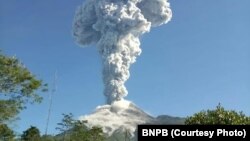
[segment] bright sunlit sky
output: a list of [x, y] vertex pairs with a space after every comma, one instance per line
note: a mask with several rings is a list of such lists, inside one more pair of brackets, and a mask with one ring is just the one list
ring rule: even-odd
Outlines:
[[[182, 117], [189, 116], [204, 109], [214, 109], [219, 103], [227, 109], [233, 109], [250, 115], [250, 7], [250, 0], [245, 0], [170, 0], [174, 18], [168, 24], [152, 29], [150, 33], [145, 34], [141, 39], [142, 54], [131, 68], [131, 76], [126, 85], [129, 93], [126, 99], [133, 101], [137, 106], [154, 116], [163, 114]], [[19, 58], [31, 72], [48, 84], [52, 88], [55, 71], [58, 71], [58, 78], [56, 82], [57, 90], [53, 95], [52, 110], [48, 132], [52, 134], [58, 133], [55, 129], [56, 125], [62, 118], [62, 113], [73, 113], [76, 118], [81, 115], [90, 114], [97, 106], [105, 104], [105, 99], [102, 93], [103, 89], [101, 70], [101, 60], [94, 45], [85, 48], [81, 48], [75, 44], [71, 31], [73, 19], [76, 7], [84, 1], [82, 0], [0, 0], [0, 48], [5, 54]], [[43, 103], [30, 106], [20, 114], [20, 119], [12, 124], [13, 129], [20, 133], [32, 125], [37, 126], [44, 134], [49, 104], [49, 93], [45, 93]]]

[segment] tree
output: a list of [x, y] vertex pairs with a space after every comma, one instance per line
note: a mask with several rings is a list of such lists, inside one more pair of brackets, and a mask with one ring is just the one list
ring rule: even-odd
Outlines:
[[23, 133], [21, 136], [21, 140], [24, 141], [40, 141], [41, 138], [39, 129], [33, 126], [32, 126], [25, 131]]
[[72, 129], [76, 121], [73, 119], [73, 115], [72, 113], [66, 114], [63, 113], [62, 116], [63, 114], [63, 118], [61, 122], [56, 124], [60, 127], [56, 127], [56, 129], [60, 131], [63, 135], [63, 141], [67, 140], [66, 139], [66, 136], [68, 133], [70, 129]]
[[14, 140], [14, 138], [15, 136], [13, 131], [5, 124], [0, 124], [0, 141], [10, 141]]
[[75, 141], [79, 141], [77, 140], [82, 141], [89, 141], [88, 139], [88, 135], [87, 131], [88, 131], [87, 127], [84, 125], [86, 122], [87, 121], [83, 121], [77, 120], [74, 124], [72, 129], [71, 130], [70, 139], [74, 140]]
[[0, 52], [0, 98], [1, 96], [0, 103], [0, 123], [2, 123], [11, 119], [15, 118], [20, 111], [25, 108], [25, 104], [29, 102], [32, 103], [37, 103], [41, 102], [42, 98], [36, 93], [38, 90], [45, 91], [47, 90], [47, 85], [42, 83], [42, 81], [37, 79], [18, 59], [14, 57], [10, 57], [3, 55], [1, 51]]
[[77, 141], [105, 141], [105, 137], [103, 132], [102, 129], [103, 128], [97, 127], [93, 127], [90, 129], [88, 129], [85, 125], [86, 121], [80, 121], [78, 120], [72, 129], [70, 133], [70, 140]]
[[98, 127], [92, 127], [92, 129], [91, 129], [86, 133], [88, 133], [87, 136], [88, 140], [86, 141], [104, 141], [105, 139], [104, 132], [103, 134], [102, 128]]
[[54, 136], [50, 135], [44, 135], [41, 137], [41, 141], [56, 141]]
[[250, 124], [250, 117], [249, 117], [242, 113], [244, 112], [237, 112], [233, 110], [226, 110], [219, 104], [216, 108], [215, 110], [211, 110], [203, 111], [197, 113], [192, 116], [187, 118], [185, 122], [185, 124], [190, 125], [194, 124], [209, 125], [213, 124], [228, 125], [243, 125]]
[[85, 124], [88, 122], [86, 121], [77, 120], [73, 119], [73, 114], [71, 113], [69, 114], [63, 114], [63, 118], [61, 122], [57, 124], [60, 126], [56, 128], [56, 129], [61, 131], [62, 137], [63, 138], [59, 140], [68, 141], [104, 141], [105, 139], [104, 133], [100, 127], [94, 127], [90, 129], [89, 130]]

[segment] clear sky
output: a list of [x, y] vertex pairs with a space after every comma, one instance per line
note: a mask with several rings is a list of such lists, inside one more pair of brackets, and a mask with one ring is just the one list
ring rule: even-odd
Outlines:
[[[130, 78], [126, 84], [129, 94], [126, 98], [132, 101], [141, 108], [155, 116], [163, 114], [182, 117], [189, 116], [201, 110], [214, 108], [220, 103], [227, 109], [233, 109], [250, 115], [250, 15], [250, 0], [209, 0], [205, 1], [197, 0], [170, 0], [173, 13], [172, 22], [153, 29], [141, 38], [141, 47], [143, 51], [136, 63], [132, 65]], [[75, 44], [71, 34], [71, 28], [76, 7], [84, 1], [81, 0], [0, 0], [0, 47], [6, 54], [18, 57], [37, 77], [42, 79], [51, 86], [53, 82], [54, 72], [58, 70], [57, 90], [53, 95], [52, 112], [49, 127], [49, 133], [55, 133], [56, 123], [60, 122], [62, 113], [73, 113], [75, 117], [91, 113], [99, 105], [104, 104], [105, 100], [102, 93], [103, 89], [101, 71], [101, 61], [96, 48], [92, 46], [81, 48]], [[48, 94], [44, 94], [44, 103], [30, 106], [19, 115], [21, 119], [11, 126], [20, 133], [31, 125], [37, 126], [44, 134], [49, 104]]]

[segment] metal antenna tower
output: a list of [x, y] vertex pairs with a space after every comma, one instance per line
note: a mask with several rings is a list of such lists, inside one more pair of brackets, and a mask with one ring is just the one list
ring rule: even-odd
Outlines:
[[53, 94], [56, 92], [57, 88], [56, 81], [57, 83], [57, 71], [55, 71], [53, 83], [53, 88], [49, 95], [49, 105], [48, 114], [46, 122], [45, 135], [47, 135], [49, 123], [50, 119], [52, 106], [53, 100]]

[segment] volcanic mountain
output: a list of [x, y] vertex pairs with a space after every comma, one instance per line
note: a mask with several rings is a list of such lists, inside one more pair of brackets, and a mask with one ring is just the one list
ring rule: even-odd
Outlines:
[[98, 106], [94, 112], [92, 114], [83, 116], [80, 117], [80, 120], [86, 120], [87, 122], [87, 126], [91, 127], [94, 126], [98, 126], [102, 127], [103, 131], [109, 135], [109, 136], [118, 131], [121, 132], [128, 131], [133, 135], [136, 130], [138, 124], [184, 124], [184, 118], [173, 117], [165, 115], [157, 116], [159, 117], [154, 117], [145, 112], [136, 106], [136, 105], [129, 101], [123, 100], [119, 100], [121, 101], [116, 101], [110, 105], [108, 105]]

